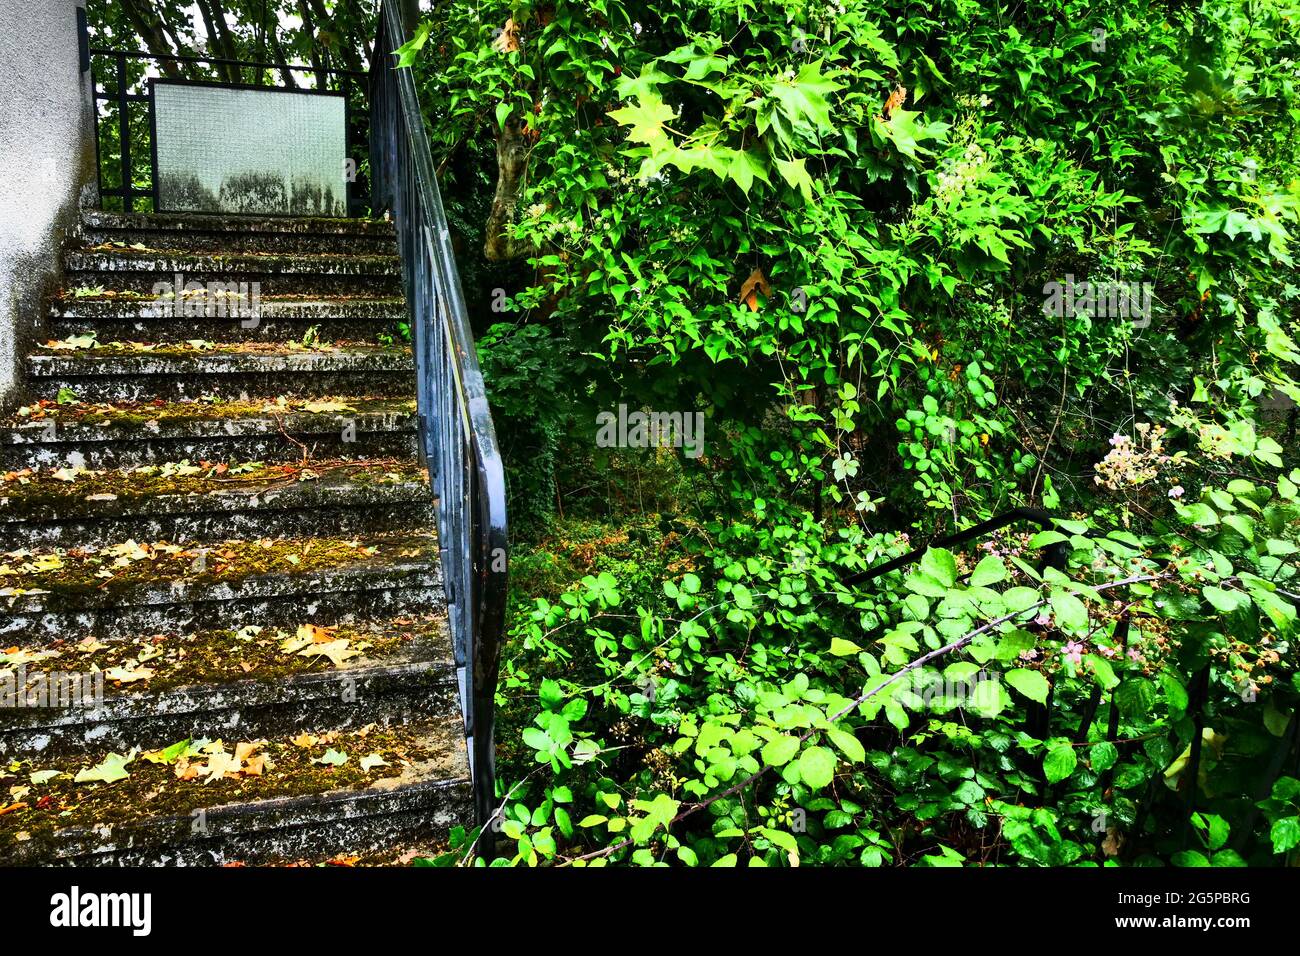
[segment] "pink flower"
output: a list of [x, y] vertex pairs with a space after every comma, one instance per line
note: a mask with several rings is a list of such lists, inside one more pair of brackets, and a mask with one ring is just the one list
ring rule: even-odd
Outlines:
[[1109, 659], [1113, 659], [1116, 652], [1114, 648], [1106, 646], [1099, 646], [1098, 651], [1101, 655]]
[[1177, 499], [1182, 497], [1186, 491], [1181, 485], [1177, 485], [1168, 490], [1168, 496], [1172, 499]]
[[1062, 651], [1063, 656], [1077, 666], [1081, 662], [1084, 646], [1082, 643], [1072, 640], [1067, 642]]
[[1136, 647], [1130, 647], [1127, 652], [1128, 657], [1132, 660], [1137, 661], [1141, 660], [1142, 655]]

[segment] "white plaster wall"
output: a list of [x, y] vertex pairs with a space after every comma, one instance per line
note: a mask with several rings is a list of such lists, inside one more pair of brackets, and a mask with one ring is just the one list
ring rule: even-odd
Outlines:
[[20, 361], [37, 335], [41, 320], [41, 298], [55, 280], [64, 230], [72, 224], [83, 184], [94, 176], [93, 137], [87, 78], [80, 74], [76, 10], [85, 0], [0, 0], [0, 409], [14, 403], [22, 383]]

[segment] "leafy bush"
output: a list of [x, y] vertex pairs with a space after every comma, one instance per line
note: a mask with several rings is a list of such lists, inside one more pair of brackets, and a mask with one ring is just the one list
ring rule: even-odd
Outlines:
[[[689, 486], [675, 518], [696, 529], [648, 568], [589, 571], [558, 592], [519, 594], [506, 667], [500, 862], [901, 865], [1267, 862], [1294, 852], [1296, 749], [1295, 631], [1297, 278], [1290, 250], [1297, 212], [1297, 11], [1282, 1], [1209, 0], [1193, 7], [1142, 0], [911, 4], [598, 1], [594, 3], [449, 3], [405, 51], [418, 66], [436, 148], [454, 164], [467, 208], [491, 208], [488, 252], [515, 254], [514, 325], [488, 336], [483, 352], [500, 420], [568, 423], [530, 438], [535, 468], [513, 461], [517, 512], [551, 494], [547, 463], [589, 460], [592, 412], [617, 406], [701, 410], [708, 421], [705, 457], [679, 462]], [[856, 585], [844, 580], [945, 534], [1023, 505], [1061, 516], [1045, 531], [1007, 529]], [[482, 844], [467, 834], [444, 862], [473, 858]], [[616, 531], [635, 517], [605, 510]]]

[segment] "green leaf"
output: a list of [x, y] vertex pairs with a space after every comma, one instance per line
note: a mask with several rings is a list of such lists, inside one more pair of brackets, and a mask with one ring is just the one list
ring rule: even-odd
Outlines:
[[1286, 853], [1300, 844], [1300, 817], [1281, 817], [1274, 821], [1271, 828], [1270, 835], [1275, 853]]
[[839, 638], [832, 638], [830, 646], [829, 653], [834, 656], [850, 656], [861, 652], [862, 648], [858, 645], [845, 639]]
[[1048, 751], [1044, 759], [1044, 770], [1047, 781], [1054, 784], [1069, 777], [1073, 772], [1077, 764], [1077, 758], [1074, 747], [1068, 744], [1061, 744]]
[[797, 765], [800, 777], [812, 789], [821, 789], [828, 785], [833, 778], [836, 765], [836, 759], [831, 751], [821, 746], [816, 746], [805, 749], [800, 753]]
[[664, 102], [657, 92], [649, 91], [641, 95], [636, 105], [609, 111], [608, 115], [621, 125], [630, 127], [627, 137], [630, 142], [658, 145], [666, 145], [667, 139], [664, 129], [665, 124], [676, 117], [676, 112]]
[[1007, 682], [1022, 695], [1041, 704], [1045, 704], [1050, 688], [1049, 683], [1043, 675], [1037, 671], [1028, 669], [1016, 669], [1006, 673], [1005, 678]]
[[919, 565], [920, 572], [932, 579], [944, 588], [951, 588], [956, 584], [957, 576], [957, 569], [955, 557], [951, 552], [941, 548], [928, 548]]
[[1050, 600], [1055, 622], [1060, 629], [1069, 632], [1085, 631], [1088, 627], [1088, 612], [1086, 606], [1079, 598], [1067, 592], [1058, 591], [1053, 593]]
[[1090, 761], [1092, 769], [1097, 772], [1103, 772], [1114, 766], [1118, 759], [1118, 748], [1110, 742], [1103, 741], [1092, 746], [1090, 753]]
[[853, 763], [863, 763], [866, 758], [865, 750], [862, 744], [853, 734], [840, 729], [832, 727], [827, 730], [828, 737], [845, 756]]
[[125, 769], [135, 758], [137, 751], [133, 750], [125, 755], [113, 752], [109, 753], [101, 763], [93, 767], [80, 770], [74, 777], [74, 782], [98, 782], [109, 783], [128, 778], [129, 774]]
[[1202, 592], [1207, 601], [1218, 611], [1223, 614], [1230, 614], [1250, 604], [1248, 596], [1238, 591], [1228, 590], [1212, 585], [1207, 585]]
[[972, 573], [969, 584], [975, 587], [986, 586], [1000, 582], [1007, 577], [1007, 571], [1004, 563], [998, 556], [988, 555], [979, 562]]
[[778, 767], [788, 763], [799, 752], [800, 742], [796, 736], [783, 735], [774, 739], [764, 746], [761, 753], [764, 761], [769, 766]]

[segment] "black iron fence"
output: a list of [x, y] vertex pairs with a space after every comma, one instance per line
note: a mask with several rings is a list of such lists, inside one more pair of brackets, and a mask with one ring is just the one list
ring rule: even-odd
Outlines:
[[205, 85], [233, 89], [296, 89], [287, 83], [272, 83], [270, 76], [314, 77], [315, 87], [301, 87], [306, 92], [329, 90], [344, 95], [347, 106], [346, 133], [346, 156], [357, 160], [358, 174], [348, 180], [347, 215], [366, 216], [369, 205], [368, 182], [361, 164], [369, 139], [368, 73], [304, 65], [272, 63], [187, 54], [158, 54], [137, 50], [115, 50], [91, 46], [83, 10], [79, 12], [82, 72], [90, 71], [94, 102], [98, 183], [101, 207], [130, 212], [155, 212], [158, 180], [151, 95], [148, 91], [150, 68], [156, 78], [163, 63], [202, 73], [184, 79], [201, 80]]
[[479, 821], [486, 822], [493, 808], [495, 784], [494, 745], [494, 703], [505, 614], [507, 575], [506, 497], [504, 475], [423, 118], [411, 69], [395, 69], [392, 54], [409, 35], [396, 3], [382, 3], [371, 70], [371, 180], [374, 208], [391, 210], [396, 226], [417, 369], [421, 453], [427, 462], [437, 501], [439, 544]]

